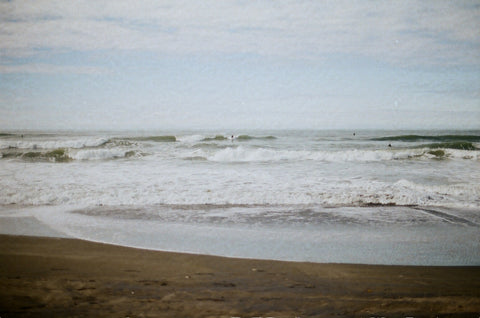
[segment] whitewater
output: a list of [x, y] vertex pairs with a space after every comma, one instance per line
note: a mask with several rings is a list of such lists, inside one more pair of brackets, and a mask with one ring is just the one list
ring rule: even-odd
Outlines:
[[444, 265], [449, 264], [480, 264], [480, 131], [255, 131], [51, 132], [0, 132], [0, 233], [36, 234], [32, 219], [54, 233], [96, 241], [147, 248], [243, 257], [331, 262]]

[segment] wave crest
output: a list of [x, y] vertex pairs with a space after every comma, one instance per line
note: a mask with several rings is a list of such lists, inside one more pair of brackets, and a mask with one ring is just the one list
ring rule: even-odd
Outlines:
[[102, 160], [115, 159], [131, 157], [139, 156], [141, 154], [136, 151], [130, 150], [132, 151], [127, 151], [119, 149], [86, 149], [84, 150], [80, 150], [70, 154], [70, 157], [75, 160]]
[[457, 149], [448, 149], [442, 148], [438, 149], [424, 148], [406, 149], [392, 150], [388, 149], [384, 150], [358, 150], [354, 149], [341, 151], [316, 151], [294, 150], [278, 150], [262, 148], [254, 148], [240, 146], [236, 147], [225, 147], [221, 149], [215, 148], [212, 154], [211, 149], [205, 148], [196, 151], [194, 156], [204, 158], [209, 161], [218, 162], [264, 162], [295, 161], [310, 160], [315, 161], [338, 162], [370, 162], [381, 161], [421, 159], [469, 159], [478, 160], [480, 153], [477, 151], [473, 151]]
[[384, 137], [372, 138], [369, 140], [378, 141], [399, 141], [408, 142], [427, 141], [450, 142], [480, 142], [480, 136], [476, 135], [399, 135], [397, 136], [388, 136]]
[[1, 153], [0, 158], [4, 159], [13, 158], [20, 158], [24, 160], [31, 161], [40, 161], [63, 162], [68, 162], [72, 160], [72, 159], [69, 155], [67, 150], [63, 148], [59, 148], [54, 150], [46, 152], [37, 151], [19, 152], [9, 152]]
[[222, 135], [217, 135], [214, 137], [207, 137], [202, 139], [202, 141], [222, 141], [230, 139]]
[[70, 148], [77, 149], [95, 147], [101, 147], [112, 141], [107, 138], [77, 138], [79, 139], [63, 140], [46, 140], [38, 141], [16, 140], [0, 140], [0, 149], [34, 149], [32, 150], [41, 149], [49, 149]]
[[142, 141], [164, 142], [176, 142], [177, 140], [176, 136], [170, 135], [160, 135], [158, 136], [152, 136], [136, 137], [126, 138], [127, 140]]
[[448, 149], [469, 150], [480, 150], [476, 147], [470, 142], [456, 141], [458, 142], [447, 142], [439, 143], [427, 144], [419, 146], [420, 147], [424, 147], [432, 149]]
[[239, 135], [239, 136], [235, 138], [241, 141], [245, 141], [257, 139], [258, 140], [273, 140], [277, 138], [274, 136], [268, 135], [270, 136], [257, 136], [243, 135]]

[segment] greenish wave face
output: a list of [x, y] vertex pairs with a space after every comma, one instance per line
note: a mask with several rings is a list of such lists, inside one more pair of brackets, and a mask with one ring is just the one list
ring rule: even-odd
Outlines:
[[258, 136], [244, 135], [240, 135], [236, 137], [232, 136], [234, 138], [230, 138], [226, 136], [221, 135], [217, 135], [214, 137], [208, 137], [201, 140], [204, 141], [222, 141], [234, 139], [240, 141], [259, 140], [272, 140], [277, 138], [274, 136]]
[[[465, 142], [480, 142], [480, 136], [476, 135], [440, 135], [436, 136], [434, 135], [430, 136], [426, 135], [400, 135], [396, 136], [389, 136], [385, 137], [373, 138], [370, 140], [377, 141], [401, 141], [406, 142], [427, 141], [450, 142], [462, 141]], [[458, 149], [457, 147], [453, 149]]]
[[228, 138], [222, 135], [217, 135], [214, 137], [208, 137], [201, 140], [203, 141], [220, 141], [227, 140]]
[[247, 135], [241, 135], [236, 138], [236, 139], [240, 140], [244, 140], [245, 141], [254, 139], [265, 140], [272, 140], [277, 138], [274, 136], [264, 136], [258, 137]]
[[428, 152], [428, 154], [433, 155], [438, 159], [441, 159], [445, 157], [445, 151], [443, 150], [432, 150]]
[[72, 160], [68, 155], [66, 150], [63, 148], [59, 148], [52, 151], [46, 152], [42, 152], [32, 151], [24, 153], [17, 152], [15, 153], [3, 154], [3, 158], [14, 157], [21, 158], [26, 160], [37, 161], [45, 161], [64, 162], [68, 162]]
[[163, 142], [176, 142], [177, 140], [175, 136], [171, 135], [164, 135], [160, 136], [152, 136], [140, 137], [128, 138], [131, 140], [140, 141], [144, 141]]
[[427, 144], [419, 146], [418, 148], [442, 149], [448, 149], [469, 150], [479, 150], [470, 142], [464, 142], [458, 141], [460, 142], [447, 142], [439, 143]]
[[131, 150], [133, 151], [129, 151], [125, 153], [125, 157], [132, 157], [136, 155], [137, 153], [138, 152]]

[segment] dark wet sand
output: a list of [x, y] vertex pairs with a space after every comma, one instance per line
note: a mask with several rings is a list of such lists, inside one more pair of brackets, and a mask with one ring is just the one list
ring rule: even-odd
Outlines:
[[480, 317], [480, 267], [424, 267], [302, 263], [238, 259], [143, 250], [86, 242], [81, 240], [0, 235], [0, 317], [219, 317], [476, 317]]

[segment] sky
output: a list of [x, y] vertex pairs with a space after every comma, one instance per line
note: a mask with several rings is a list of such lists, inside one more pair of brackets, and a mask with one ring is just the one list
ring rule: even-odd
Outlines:
[[145, 0], [131, 1], [109, 0], [84, 1], [80, 0], [0, 0], [0, 130], [72, 130], [255, 129], [480, 129], [480, 1], [303, 1], [183, 0], [167, 1]]

